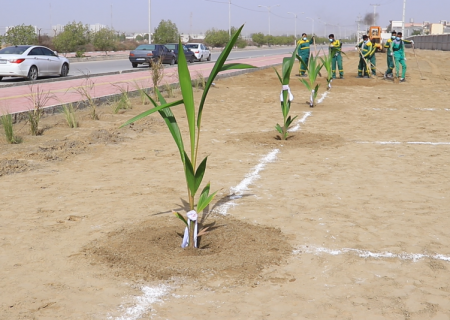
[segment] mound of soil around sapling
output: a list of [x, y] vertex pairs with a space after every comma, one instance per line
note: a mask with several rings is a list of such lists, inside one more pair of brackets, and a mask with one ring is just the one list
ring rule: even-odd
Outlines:
[[86, 250], [88, 257], [95, 262], [105, 264], [115, 271], [116, 275], [135, 280], [166, 280], [175, 277], [189, 277], [200, 281], [210, 279], [214, 277], [226, 277], [238, 282], [247, 282], [255, 278], [264, 267], [282, 263], [287, 256], [292, 252], [292, 248], [287, 242], [280, 230], [275, 228], [250, 224], [227, 216], [215, 216], [204, 226], [209, 226], [209, 233], [199, 238], [199, 249], [182, 249], [181, 244], [184, 227], [177, 218], [165, 218], [149, 221], [113, 232], [89, 246]]

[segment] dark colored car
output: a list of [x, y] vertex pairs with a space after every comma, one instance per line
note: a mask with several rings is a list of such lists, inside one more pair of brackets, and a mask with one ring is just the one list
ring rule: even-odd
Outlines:
[[[196, 59], [195, 54], [189, 49], [184, 45], [183, 44], [183, 48], [186, 59], [189, 63], [193, 63]], [[177, 58], [176, 61], [177, 64], [178, 60], [178, 50], [179, 44], [173, 43], [165, 44], [165, 46], [170, 50], [174, 52]]]
[[165, 46], [160, 44], [144, 44], [139, 46], [134, 50], [130, 51], [129, 58], [133, 68], [135, 68], [140, 64], [149, 64], [150, 67], [153, 62], [161, 60], [162, 64], [168, 64], [173, 65], [176, 61], [176, 57], [175, 53], [170, 50]]

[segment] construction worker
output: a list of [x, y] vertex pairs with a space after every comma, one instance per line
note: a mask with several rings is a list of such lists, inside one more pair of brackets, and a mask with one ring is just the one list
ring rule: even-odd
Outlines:
[[369, 77], [370, 77], [370, 62], [369, 58], [373, 48], [371, 43], [367, 35], [363, 35], [363, 40], [355, 47], [359, 48], [360, 56], [360, 58], [358, 66], [358, 78]]
[[369, 65], [373, 76], [376, 76], [376, 52], [377, 48], [375, 44], [376, 43], [372, 43], [372, 48], [369, 54], [368, 61], [368, 63]]
[[392, 48], [391, 48], [393, 40], [395, 40], [397, 35], [397, 33], [396, 31], [392, 31], [390, 39], [387, 40], [384, 46], [387, 52], [387, 65], [388, 67], [384, 75], [384, 78], [391, 77], [392, 77], [392, 75], [394, 67], [394, 60], [392, 52]]
[[405, 82], [405, 77], [407, 68], [406, 63], [406, 59], [404, 49], [404, 43], [406, 43], [414, 45], [414, 41], [404, 40], [402, 40], [402, 32], [398, 32], [395, 40], [392, 41], [392, 50], [395, 62], [396, 73], [397, 79], [399, 76], [399, 72], [400, 64], [402, 67], [402, 76], [401, 74], [400, 82]]
[[314, 41], [314, 37], [313, 35], [309, 41], [306, 33], [302, 33], [302, 38], [297, 42], [298, 54], [298, 56], [301, 58], [300, 63], [299, 73], [301, 77], [306, 77], [305, 73], [308, 68], [309, 59], [310, 53], [310, 46]]
[[330, 34], [329, 37], [329, 43], [330, 41], [329, 49], [329, 53], [332, 57], [332, 78], [336, 80], [336, 64], [337, 66], [339, 71], [340, 79], [344, 79], [344, 73], [342, 61], [342, 57], [341, 53], [342, 43], [338, 40], [334, 38], [334, 34]]

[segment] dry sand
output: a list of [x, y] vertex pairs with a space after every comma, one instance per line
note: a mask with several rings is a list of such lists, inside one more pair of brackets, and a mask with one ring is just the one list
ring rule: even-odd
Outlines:
[[[212, 227], [211, 233], [202, 237], [200, 251], [180, 250], [182, 225], [170, 212], [175, 209], [183, 212], [186, 207], [185, 185], [178, 153], [162, 120], [156, 114], [125, 129], [117, 129], [120, 124], [149, 107], [134, 101], [134, 109], [113, 115], [109, 106], [101, 107], [100, 121], [88, 121], [87, 111], [79, 111], [81, 128], [68, 129], [61, 115], [43, 118], [43, 136], [30, 137], [24, 122], [15, 125], [24, 142], [18, 145], [8, 145], [1, 140], [0, 165], [0, 319], [7, 319], [414, 319], [450, 320], [450, 251], [449, 228], [450, 132], [449, 52], [417, 51], [423, 81], [412, 53], [408, 50], [408, 82], [399, 84], [380, 79], [356, 79], [357, 55], [350, 52], [344, 60], [345, 79], [334, 81], [332, 90], [317, 107], [311, 108], [305, 103], [309, 95], [292, 73], [291, 87], [295, 97], [290, 114], [299, 115], [299, 128], [288, 141], [276, 141], [275, 123], [282, 121], [278, 100], [280, 86], [274, 71], [269, 69], [217, 81], [208, 98], [203, 124], [201, 156], [209, 155], [206, 179], [219, 193], [204, 224]], [[377, 54], [378, 64], [385, 71], [385, 54]], [[185, 129], [182, 106], [174, 111]], [[230, 193], [243, 190], [242, 197], [230, 197]], [[321, 94], [326, 86], [322, 77]], [[201, 92], [195, 91], [197, 102]]]

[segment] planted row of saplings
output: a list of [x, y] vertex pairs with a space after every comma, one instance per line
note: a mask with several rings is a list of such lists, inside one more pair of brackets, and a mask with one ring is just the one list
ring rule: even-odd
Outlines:
[[283, 125], [277, 124], [275, 127], [280, 134], [282, 140], [287, 140], [289, 133], [289, 128], [297, 116], [293, 117], [289, 115], [290, 111], [291, 102], [294, 98], [289, 87], [292, 68], [296, 57], [308, 72], [307, 79], [300, 79], [300, 81], [307, 89], [310, 93], [310, 97], [309, 104], [311, 108], [315, 106], [320, 86], [317, 82], [317, 78], [322, 74], [320, 72], [324, 67], [327, 72], [327, 90], [331, 90], [332, 76], [332, 55], [323, 55], [323, 57], [319, 57], [319, 54], [311, 55], [307, 65], [303, 59], [300, 56], [296, 55], [297, 50], [294, 50], [292, 56], [283, 59], [281, 76], [275, 68], [274, 69], [282, 86], [282, 90], [280, 95], [281, 107], [283, 118]]
[[[201, 190], [201, 188], [207, 165], [207, 156], [203, 159], [198, 158], [201, 134], [202, 116], [209, 90], [218, 74], [223, 71], [234, 69], [246, 69], [255, 67], [245, 64], [233, 63], [225, 64], [227, 58], [240, 34], [243, 26], [241, 26], [225, 47], [207, 78], [197, 112], [194, 102], [192, 80], [183, 51], [179, 51], [178, 64], [178, 76], [182, 99], [171, 102], [167, 102], [155, 86], [155, 91], [158, 101], [147, 95], [148, 99], [154, 107], [127, 121], [121, 127], [126, 126], [154, 113], [158, 113], [163, 119], [178, 149], [186, 183], [189, 202], [189, 210], [185, 215], [179, 212], [174, 212], [175, 216], [182, 221], [185, 226], [184, 235], [181, 246], [191, 248], [197, 248], [197, 237], [208, 233], [207, 227], [198, 231], [198, 216], [211, 202], [217, 193], [211, 191], [211, 185], [209, 181]], [[292, 100], [289, 85], [289, 81], [292, 68], [296, 55], [296, 49], [291, 57], [283, 59], [282, 75], [276, 73], [283, 87], [281, 95], [281, 104], [284, 121], [283, 126], [277, 125], [277, 129], [285, 140], [288, 135], [288, 130], [295, 118], [289, 117], [290, 104]], [[314, 106], [319, 87], [316, 81], [318, 74], [323, 66], [329, 71], [328, 83], [331, 84], [331, 57], [320, 58], [321, 65], [317, 56], [312, 56], [309, 63], [309, 81], [301, 81], [311, 92], [311, 106]], [[184, 105], [189, 133], [189, 149], [185, 148], [183, 137], [178, 122], [171, 109], [179, 105]]]

